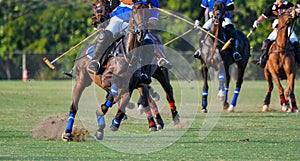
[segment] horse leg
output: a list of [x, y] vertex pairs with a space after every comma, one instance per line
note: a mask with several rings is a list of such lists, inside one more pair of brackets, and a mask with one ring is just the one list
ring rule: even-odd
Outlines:
[[208, 92], [209, 87], [208, 84], [208, 76], [207, 78], [208, 70], [208, 66], [207, 68], [206, 64], [202, 64], [201, 73], [202, 73], [203, 81], [202, 96], [202, 107], [201, 112], [203, 113], [207, 113], [207, 108], [206, 108], [208, 104], [207, 102]]
[[229, 68], [228, 66], [226, 67], [224, 73], [225, 71], [225, 83], [224, 92], [223, 107], [224, 111], [226, 108], [229, 112], [233, 112], [232, 109], [230, 109], [228, 101], [228, 95], [230, 80]]
[[218, 74], [220, 75], [218, 77], [219, 81], [219, 86], [218, 99], [221, 101], [225, 100], [224, 99], [224, 95], [225, 89], [224, 85], [225, 81], [225, 76], [223, 72], [222, 72]]
[[[158, 130], [163, 129], [164, 125], [163, 119], [162, 118], [157, 107], [157, 105], [153, 99], [153, 95], [150, 97], [148, 97], [148, 103], [151, 108], [152, 112], [152, 115], [154, 112], [155, 121], [156, 119], [156, 126]], [[144, 107], [145, 103], [143, 103], [144, 99], [143, 101], [143, 97], [141, 94], [138, 101], [138, 110], [140, 113], [141, 114], [145, 112], [145, 113], [150, 111], [146, 111], [146, 108]], [[146, 88], [148, 88], [150, 93], [150, 90], [154, 90], [153, 89], [152, 87], [148, 85]], [[139, 87], [139, 92], [141, 92], [140, 88]], [[149, 115], [147, 114], [146, 114], [147, 116]]]
[[112, 84], [110, 92], [107, 94], [105, 103], [101, 105], [101, 106], [97, 108], [96, 112], [96, 116], [97, 120], [98, 128], [94, 135], [97, 140], [103, 140], [104, 133], [104, 129], [106, 125], [104, 116], [107, 112], [110, 107], [112, 107], [114, 100], [114, 96], [115, 98], [118, 92], [118, 87], [113, 85]]
[[[140, 93], [142, 100], [141, 98], [141, 102], [145, 110], [145, 112], [149, 125], [149, 130], [152, 131], [157, 131], [157, 127], [153, 117], [152, 112], [149, 105], [149, 99], [150, 99], [148, 86], [143, 86], [142, 88], [138, 88], [138, 90]], [[154, 107], [156, 108], [156, 112], [157, 110], [158, 112], [157, 107]]]
[[170, 83], [168, 70], [165, 68], [159, 69], [161, 68], [157, 68], [152, 76], [153, 78], [157, 79], [160, 83], [166, 94], [166, 97], [169, 104], [172, 116], [173, 122], [174, 122], [174, 126], [180, 126], [180, 117], [176, 108], [174, 96], [173, 98], [173, 89], [171, 84]]
[[157, 129], [160, 130], [164, 128], [164, 122], [161, 116], [157, 107], [158, 107], [154, 100], [150, 97], [149, 96], [148, 101], [152, 111], [154, 114], [155, 119], [157, 124], [156, 125]]
[[[294, 74], [290, 74], [287, 79], [288, 81], [288, 82], [287, 86], [289, 87], [287, 92], [286, 90], [286, 94], [289, 94], [292, 106], [292, 109], [287, 112], [298, 112], [297, 103], [296, 105], [296, 100], [294, 92], [294, 84], [295, 76]], [[286, 98], [288, 98], [287, 96]]]
[[280, 82], [279, 78], [276, 73], [272, 72], [271, 73], [273, 79], [274, 77], [274, 81], [278, 89], [280, 98], [280, 103], [282, 107], [282, 111], [285, 112], [288, 110], [287, 105], [287, 103], [285, 97], [284, 90]]
[[[83, 81], [76, 80], [76, 83], [73, 90], [73, 99], [72, 103], [70, 107], [70, 111], [69, 112], [67, 125], [65, 131], [65, 132], [62, 137], [62, 140], [65, 142], [71, 141], [73, 140], [72, 131], [73, 126], [75, 117], [76, 115], [77, 114], [79, 101], [83, 91], [84, 91], [85, 88], [91, 84], [92, 80], [81, 80]], [[84, 79], [86, 77], [78, 77], [77, 75], [77, 79], [83, 78]]]
[[123, 93], [121, 98], [119, 102], [118, 110], [110, 126], [110, 129], [113, 131], [117, 131], [119, 129], [121, 122], [125, 115], [126, 111], [126, 106], [128, 103], [130, 99], [132, 92], [133, 91], [129, 92]]
[[269, 106], [271, 98], [271, 94], [273, 89], [273, 84], [271, 75], [266, 69], [265, 72], [264, 71], [266, 80], [268, 83], [268, 90], [264, 100], [264, 104], [262, 108], [262, 112], [265, 112], [270, 110]]

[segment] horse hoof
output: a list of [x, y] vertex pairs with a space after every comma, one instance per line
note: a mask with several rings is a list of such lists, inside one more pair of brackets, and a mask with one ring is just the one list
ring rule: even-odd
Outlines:
[[134, 109], [135, 108], [135, 104], [133, 102], [129, 102], [127, 106], [128, 109]]
[[219, 101], [222, 101], [224, 97], [224, 92], [221, 90], [219, 90], [218, 95], [217, 94]]
[[155, 102], [158, 102], [160, 99], [160, 95], [156, 92], [154, 92], [151, 96]]
[[73, 137], [71, 133], [64, 133], [63, 132], [62, 139], [64, 142], [68, 142], [73, 141]]
[[162, 130], [163, 129], [163, 125], [157, 124], [156, 126], [157, 130]]
[[104, 132], [96, 131], [94, 135], [96, 140], [103, 140], [104, 134]]
[[229, 112], [234, 112], [234, 106], [232, 105], [231, 104], [227, 110]]
[[150, 127], [149, 130], [150, 131], [157, 131], [157, 127], [155, 125], [154, 127]]
[[262, 110], [262, 112], [266, 112], [270, 110], [268, 105], [263, 105]]
[[284, 105], [283, 105], [281, 110], [283, 111], [281, 112], [291, 112], [291, 110], [289, 110], [288, 106]]
[[179, 125], [180, 125], [180, 118], [179, 120], [180, 117], [178, 113], [173, 117], [174, 126]]
[[142, 115], [145, 111], [145, 110], [142, 104], [141, 103], [138, 107], [138, 109], [137, 109], [140, 115]]
[[128, 118], [129, 117], [125, 114], [122, 120], [122, 121], [126, 121]]
[[201, 111], [201, 113], [207, 113], [208, 111], [206, 108], [202, 108]]
[[105, 125], [100, 125], [98, 129], [95, 133], [95, 135], [94, 133], [95, 139], [99, 140], [103, 140], [104, 135], [104, 131]]
[[229, 108], [229, 103], [227, 102], [226, 101], [223, 105], [223, 110], [225, 110]]
[[111, 131], [118, 131], [119, 128], [113, 125], [110, 126]]

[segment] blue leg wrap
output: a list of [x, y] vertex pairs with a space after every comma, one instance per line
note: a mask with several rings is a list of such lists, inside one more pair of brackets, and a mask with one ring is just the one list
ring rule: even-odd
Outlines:
[[108, 100], [106, 100], [105, 105], [105, 106], [110, 107], [112, 107], [113, 103], [112, 101]]
[[227, 102], [228, 98], [228, 93], [229, 87], [225, 87], [224, 90], [225, 88], [224, 95], [224, 102]]
[[120, 120], [116, 118], [114, 118], [112, 122], [112, 125], [118, 128], [120, 126], [121, 120]]
[[224, 84], [223, 86], [225, 78], [225, 77], [224, 73], [220, 73], [219, 76], [219, 90], [224, 90]]
[[231, 104], [233, 106], [235, 106], [237, 102], [238, 97], [240, 90], [240, 88], [236, 88], [234, 92], [233, 98]]
[[113, 85], [111, 87], [110, 94], [111, 94], [115, 97], [117, 95], [118, 91], [118, 87]]
[[108, 98], [105, 103], [105, 106], [110, 107], [112, 107], [113, 103], [114, 96], [115, 97], [118, 93], [118, 87], [113, 85], [111, 86], [110, 95], [112, 96], [108, 97]]
[[71, 113], [70, 115], [69, 113], [67, 126], [65, 130], [65, 131], [70, 132], [72, 132], [73, 123], [74, 123], [75, 114], [73, 113]]
[[105, 125], [105, 120], [104, 116], [96, 115], [97, 117], [98, 126], [103, 125]]
[[207, 101], [208, 91], [207, 90], [203, 90], [202, 93], [202, 106], [205, 107], [207, 106]]

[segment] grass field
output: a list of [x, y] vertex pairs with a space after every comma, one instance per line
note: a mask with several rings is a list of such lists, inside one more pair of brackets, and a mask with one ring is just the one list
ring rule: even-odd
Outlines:
[[[101, 144], [90, 135], [85, 142], [70, 142], [66, 143], [60, 140], [56, 141], [52, 141], [45, 139], [38, 139], [32, 138], [32, 131], [45, 117], [55, 114], [64, 114], [68, 112], [72, 97], [72, 81], [40, 81], [30, 82], [2, 81], [0, 84], [0, 160], [299, 160], [300, 156], [300, 117], [298, 113], [284, 113], [280, 111], [278, 95], [277, 89], [273, 92], [272, 105], [272, 112], [264, 113], [261, 112], [261, 107], [266, 90], [266, 82], [252, 82], [248, 81], [244, 82], [238, 102], [235, 113], [222, 112], [218, 118], [217, 123], [207, 137], [203, 139], [199, 139], [199, 134], [206, 115], [199, 112], [199, 89], [190, 87], [186, 88], [174, 83], [174, 90], [178, 108], [183, 115], [192, 111], [195, 107], [197, 112], [194, 119], [190, 120], [191, 125], [181, 137], [173, 143], [152, 153], [142, 154], [136, 154], [124, 153], [110, 148], [104, 144]], [[141, 123], [137, 122], [133, 117], [121, 124], [121, 129], [130, 129], [138, 133], [148, 133], [146, 122]], [[171, 122], [168, 113], [163, 111], [168, 111], [168, 107], [163, 107], [162, 112], [166, 123]], [[161, 94], [161, 104], [166, 104], [158, 85], [153, 85]], [[162, 132], [154, 132], [163, 135], [165, 132], [175, 130], [167, 126]], [[299, 85], [296, 88], [296, 96], [299, 103], [300, 100], [300, 90]], [[210, 102], [217, 102], [216, 99], [211, 96]], [[107, 137], [104, 142], [109, 143], [111, 137]], [[114, 133], [117, 136], [122, 137], [118, 131]], [[185, 99], [190, 99], [190, 102], [184, 102]], [[79, 118], [76, 118], [76, 122], [79, 122]], [[104, 92], [99, 90], [100, 95]], [[125, 143], [124, 149], [128, 148]], [[152, 144], [147, 142], [145, 140], [145, 144]], [[191, 111], [186, 112], [185, 108]], [[91, 107], [94, 111], [96, 107]]]

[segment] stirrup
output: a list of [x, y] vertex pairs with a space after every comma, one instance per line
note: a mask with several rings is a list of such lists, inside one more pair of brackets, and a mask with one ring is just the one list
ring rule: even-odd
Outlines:
[[255, 65], [260, 66], [261, 62], [258, 60], [252, 60], [251, 63]]
[[236, 62], [242, 60], [242, 57], [240, 53], [236, 52], [234, 52], [233, 55], [233, 57]]
[[196, 52], [194, 54], [194, 58], [200, 59], [201, 57], [201, 51], [200, 50], [202, 49], [200, 49], [196, 50]]
[[93, 74], [97, 74], [97, 70], [99, 69], [100, 65], [100, 63], [99, 62], [95, 60], [91, 60], [89, 64], [88, 63], [88, 68], [87, 68], [89, 72]]
[[164, 67], [168, 69], [171, 69], [173, 65], [166, 59], [164, 58], [159, 58], [158, 62], [157, 63], [159, 67]]

